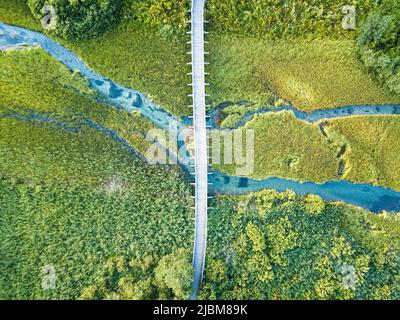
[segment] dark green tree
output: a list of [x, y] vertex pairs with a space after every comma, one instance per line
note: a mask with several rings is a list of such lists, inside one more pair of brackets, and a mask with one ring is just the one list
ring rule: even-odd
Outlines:
[[393, 0], [386, 0], [381, 3], [379, 7], [368, 16], [361, 28], [358, 39], [360, 57], [367, 69], [381, 84], [386, 86], [390, 91], [396, 94], [400, 94], [400, 2]]
[[[28, 0], [29, 6], [35, 18], [36, 18], [44, 23], [44, 28], [63, 38], [71, 40], [78, 40], [87, 39], [99, 36], [115, 27], [121, 21], [121, 16], [122, 0], [76, 0], [72, 1], [68, 0]], [[54, 25], [50, 28], [46, 28], [46, 24], [50, 21], [45, 19], [55, 20]]]

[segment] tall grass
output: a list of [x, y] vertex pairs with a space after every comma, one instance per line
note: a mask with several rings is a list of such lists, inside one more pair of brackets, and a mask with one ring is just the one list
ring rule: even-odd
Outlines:
[[[290, 112], [282, 112], [277, 114], [270, 114], [258, 115], [249, 122], [243, 128], [237, 129], [243, 131], [243, 136], [246, 136], [245, 131], [249, 129], [254, 130], [254, 172], [249, 176], [258, 179], [273, 176], [277, 176], [295, 179], [305, 181], [313, 181], [322, 182], [336, 177], [337, 167], [336, 148], [329, 146], [317, 127], [298, 120]], [[221, 165], [216, 167], [223, 171], [231, 174], [235, 174], [236, 165]]]
[[[276, 176], [294, 179], [303, 181], [326, 182], [332, 180], [345, 180], [362, 183], [368, 183], [400, 190], [399, 160], [400, 146], [398, 139], [400, 135], [400, 118], [396, 116], [357, 116], [337, 119], [311, 124], [296, 119], [291, 112], [282, 112], [275, 114], [266, 114], [257, 116], [243, 127], [235, 130], [241, 130], [244, 137], [246, 129], [254, 129], [255, 164], [254, 172], [247, 176], [258, 179]], [[228, 164], [215, 166], [228, 174], [235, 174], [237, 168], [243, 165]]]
[[75, 42], [62, 41], [67, 47], [76, 53], [95, 71], [123, 85], [140, 91], [149, 96], [152, 100], [165, 109], [178, 116], [189, 115], [193, 111], [188, 107], [191, 101], [188, 97], [190, 91], [188, 73], [191, 67], [186, 64], [191, 60], [186, 54], [189, 49], [184, 40], [180, 41], [163, 41], [158, 36], [143, 30], [138, 24], [125, 24], [102, 37], [91, 40]]
[[349, 40], [305, 40], [269, 41], [258, 38], [223, 36], [214, 35], [210, 40], [210, 69], [211, 97], [213, 106], [225, 101], [237, 101], [246, 100], [265, 106], [267, 97], [272, 92], [289, 101], [296, 107], [305, 111], [311, 111], [317, 109], [326, 109], [346, 105], [379, 104], [400, 103], [400, 97], [393, 96], [374, 82], [371, 77], [363, 68], [356, 55], [356, 46], [354, 42]]
[[[11, 119], [1, 119], [0, 156], [0, 203], [2, 210], [0, 217], [0, 245], [2, 256], [0, 263], [0, 298], [5, 299], [77, 299], [81, 294], [81, 290], [99, 281], [109, 259], [119, 256], [123, 260], [150, 258], [155, 264], [162, 256], [180, 248], [190, 248], [192, 241], [193, 222], [190, 210], [190, 187], [183, 181], [177, 170], [147, 165], [131, 156], [111, 139], [94, 130], [84, 129], [78, 132], [70, 132], [42, 123], [27, 123]], [[49, 265], [54, 267], [56, 279], [54, 290], [43, 290], [42, 285], [43, 276], [42, 268]], [[113, 281], [110, 276], [103, 281]]]

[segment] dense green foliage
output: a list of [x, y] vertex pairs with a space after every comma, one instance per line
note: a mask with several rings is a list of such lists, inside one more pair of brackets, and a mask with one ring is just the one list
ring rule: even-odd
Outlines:
[[98, 36], [114, 28], [121, 19], [121, 12], [122, 0], [81, 0], [75, 1], [53, 0], [28, 0], [29, 6], [35, 18], [41, 21], [48, 12], [44, 10], [45, 6], [49, 5], [54, 7], [56, 16], [55, 25], [51, 31], [58, 36], [66, 39], [77, 40], [86, 39]]
[[400, 231], [400, 222], [399, 215], [376, 215], [347, 205], [326, 203], [316, 196], [310, 195], [301, 198], [291, 192], [279, 193], [269, 190], [240, 197], [222, 197], [215, 200], [210, 211], [208, 253], [205, 281], [201, 297], [212, 299], [400, 299], [400, 243], [398, 235]]
[[[2, 179], [0, 183], [0, 199], [2, 211], [0, 219], [0, 242], [2, 257], [0, 264], [0, 298], [78, 298], [83, 288], [93, 285], [107, 260], [113, 257], [123, 257], [129, 261], [133, 259], [143, 259], [147, 256], [151, 256], [156, 266], [161, 257], [179, 248], [191, 248], [193, 232], [190, 207], [190, 189], [176, 169], [150, 166], [131, 156], [110, 138], [92, 129], [82, 129], [78, 132], [70, 132], [50, 124], [43, 124], [39, 122], [27, 123], [5, 117], [0, 122], [2, 135], [0, 143], [1, 153], [0, 170]], [[41, 267], [52, 264], [57, 272], [57, 290], [41, 290]]]
[[[183, 253], [179, 248], [191, 248], [193, 232], [190, 189], [177, 169], [149, 166], [131, 155], [110, 137], [81, 123], [83, 118], [88, 118], [117, 132], [143, 153], [149, 144], [142, 138], [153, 126], [139, 115], [126, 112], [96, 101], [98, 97], [89, 89], [86, 81], [77, 74], [70, 71], [40, 49], [23, 51], [12, 51], [0, 54], [0, 150], [0, 208], [0, 244], [2, 255], [0, 263], [0, 298], [27, 299], [57, 298], [64, 299], [86, 298], [94, 287], [98, 289], [92, 298], [130, 299], [181, 298], [189, 286], [190, 252]], [[45, 275], [40, 270], [48, 265], [54, 267], [57, 277], [55, 290], [42, 290], [42, 281]], [[107, 277], [114, 272], [105, 268], [118, 259], [131, 266], [118, 279]], [[180, 273], [173, 272], [164, 266], [170, 253], [178, 251]], [[36, 115], [57, 120], [48, 123], [33, 119], [25, 121], [3, 116], [14, 112], [24, 116]], [[99, 284], [105, 281], [104, 288]]]
[[400, 3], [395, 0], [383, 0], [379, 8], [373, 11], [368, 17], [363, 25], [358, 39], [360, 56], [369, 72], [371, 72], [380, 83], [385, 85], [392, 93], [400, 94]]
[[[2, 251], [0, 285], [0, 297], [10, 299], [55, 298], [70, 299], [79, 297], [84, 288], [93, 285], [102, 274], [102, 268], [110, 257], [123, 256], [138, 260], [136, 267], [145, 269], [140, 276], [144, 281], [150, 281], [155, 267], [151, 265], [146, 269], [145, 257], [150, 257], [155, 266], [160, 258], [175, 248], [191, 247], [193, 226], [188, 212], [183, 203], [165, 194], [163, 185], [172, 182], [164, 179], [156, 188], [158, 194], [150, 195], [155, 189], [137, 191], [129, 190], [129, 195], [116, 193], [112, 194], [97, 193], [80, 188], [74, 188], [67, 190], [63, 188], [15, 185], [11, 185], [2, 181], [0, 185], [1, 193], [0, 201], [2, 206], [0, 243]], [[42, 290], [41, 283], [43, 276], [40, 271], [44, 265], [53, 265], [56, 271], [57, 279], [55, 290]], [[156, 291], [144, 298], [175, 297], [175, 293], [169, 293], [164, 284], [157, 285], [165, 292], [162, 296]], [[190, 260], [190, 254], [186, 254], [186, 259]], [[153, 178], [146, 177], [147, 182]], [[158, 198], [156, 204], [152, 199]], [[135, 292], [127, 290], [126, 294]]]
[[191, 0], [124, 0], [124, 4], [123, 11], [125, 20], [128, 22], [136, 21], [147, 26], [149, 28], [157, 31], [161, 38], [167, 40], [179, 39], [184, 33], [187, 27], [188, 15], [188, 10], [191, 4]]
[[191, 287], [192, 268], [190, 260], [188, 250], [178, 249], [170, 254], [162, 257], [157, 263], [153, 256], [148, 255], [141, 259], [133, 259], [129, 261], [123, 257], [115, 257], [108, 260], [103, 267], [101, 276], [97, 278], [95, 283], [83, 289], [81, 294], [80, 299], [90, 300], [97, 299], [127, 300], [168, 299], [188, 299]]
[[349, 32], [341, 28], [341, 22], [344, 16], [340, 9], [345, 5], [357, 5], [360, 14], [369, 6], [368, 4], [374, 1], [364, 0], [354, 0], [350, 1], [346, 0], [313, 0], [303, 1], [289, 0], [284, 2], [276, 0], [240, 0], [236, 1], [228, 0], [210, 0], [208, 6], [210, 19], [213, 30], [226, 33], [261, 35], [265, 35], [271, 38], [281, 38], [287, 36], [310, 36], [315, 37], [329, 35], [339, 36], [348, 34]]
[[[26, 122], [12, 118], [0, 118], [0, 252], [0, 298], [157, 299], [183, 299], [189, 296], [192, 269], [190, 263], [193, 229], [191, 190], [176, 168], [149, 166], [131, 155], [110, 137], [82, 124], [83, 116], [114, 130], [143, 154], [149, 144], [143, 138], [152, 125], [138, 114], [132, 114], [107, 106], [77, 73], [72, 73], [41, 50], [0, 53], [0, 116], [10, 113], [49, 115], [66, 126], [34, 120]], [[208, 252], [205, 283], [201, 297], [215, 299], [400, 299], [400, 264], [399, 215], [376, 215], [342, 204], [328, 204], [312, 194], [302, 198], [288, 192], [264, 191], [246, 196], [217, 198], [210, 211]], [[212, 105], [228, 101], [250, 101], [246, 108], [236, 103], [224, 110], [226, 117], [221, 125], [226, 128], [234, 127], [245, 112], [258, 110], [262, 106], [275, 107], [289, 101], [299, 108], [308, 111], [348, 104], [378, 104], [399, 102], [399, 98], [376, 86], [356, 58], [356, 45], [350, 40], [356, 32], [341, 29], [342, 4], [357, 5], [358, 22], [362, 22], [375, 3], [391, 3], [387, 1], [339, 1], [210, 0], [208, 4], [210, 28], [218, 34], [209, 37], [211, 98]], [[180, 116], [189, 114], [186, 46], [181, 36], [187, 27], [189, 0], [62, 1], [52, 0], [61, 18], [54, 34], [71, 40], [57, 40], [78, 54], [91, 68], [117, 82], [144, 92], [159, 105]], [[280, 176], [301, 180], [323, 181], [340, 179], [377, 184], [400, 189], [398, 167], [400, 120], [395, 117], [355, 117], [311, 124], [297, 120], [289, 113], [257, 116], [245, 126], [255, 130], [255, 177]], [[381, 9], [374, 12], [363, 26], [359, 42], [361, 55], [369, 70], [394, 92], [398, 85], [398, 17], [396, 12]], [[36, 18], [32, 19], [23, 0], [0, 1], [0, 21], [40, 30], [40, 7], [45, 2], [28, 0]], [[42, 267], [54, 266], [57, 278], [55, 290], [44, 290]], [[300, 39], [283, 42], [249, 37], [255, 35], [273, 39], [293, 37], [319, 38], [328, 36], [341, 39], [310, 41]], [[352, 268], [356, 271], [354, 288], [345, 281]], [[235, 166], [223, 166], [222, 171], [234, 173]], [[95, 39], [75, 40], [100, 36]]]
[[[341, 8], [346, 5], [354, 5], [357, 10], [357, 20], [362, 21], [367, 13], [375, 7], [376, 1], [372, 0], [322, 0], [300, 1], [290, 0], [282, 2], [275, 0], [211, 0], [206, 3], [211, 30], [220, 33], [260, 35], [275, 39], [278, 38], [298, 36], [303, 37], [322, 37], [326, 36], [354, 38], [355, 32], [344, 30], [341, 25], [344, 15]], [[188, 18], [187, 12], [190, 7], [190, 1], [186, 0], [124, 0], [124, 14], [126, 18], [139, 21], [159, 31], [161, 35], [166, 34], [167, 38], [182, 34], [186, 27], [186, 22]]]
[[[226, 0], [211, 0], [207, 2], [208, 16], [211, 30], [220, 33], [228, 33], [266, 36], [273, 39], [287, 37], [322, 37], [326, 36], [354, 38], [355, 32], [342, 29], [341, 25], [344, 15], [341, 8], [346, 5], [354, 5], [357, 10], [357, 21], [363, 21], [367, 13], [376, 7], [376, 0], [354, 0], [350, 1], [340, 0], [315, 0], [304, 2], [289, 0], [284, 3], [274, 0], [242, 0], [238, 1]], [[74, 3], [57, 0], [48, 1], [40, 0], [28, 0], [31, 8], [37, 18], [42, 18], [41, 10], [44, 3], [55, 5], [60, 18], [60, 23], [56, 32], [63, 36], [80, 35], [81, 30], [89, 30], [87, 37], [95, 36], [109, 29], [122, 19], [129, 22], [136, 21], [155, 31], [164, 39], [174, 39], [181, 38], [187, 28], [188, 12], [190, 5], [190, 0], [121, 0], [117, 1], [101, 0], [88, 0]], [[77, 14], [77, 3], [83, 8], [83, 13]]]

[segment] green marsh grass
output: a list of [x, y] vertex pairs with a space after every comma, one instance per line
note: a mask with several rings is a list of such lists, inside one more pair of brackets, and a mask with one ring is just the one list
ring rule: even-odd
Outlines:
[[[210, 210], [208, 250], [205, 277], [200, 298], [225, 300], [236, 299], [284, 300], [341, 300], [398, 299], [400, 295], [398, 276], [398, 264], [400, 256], [400, 215], [392, 213], [374, 214], [362, 209], [343, 204], [325, 202], [316, 195], [298, 196], [290, 191], [279, 193], [274, 190], [265, 190], [260, 192], [239, 196], [221, 196], [214, 200]], [[353, 268], [355, 273], [351, 288], [343, 285], [346, 276]]]
[[[182, 176], [176, 168], [163, 168], [159, 166], [150, 166], [130, 155], [110, 138], [92, 129], [83, 129], [77, 133], [65, 131], [50, 124], [36, 123], [32, 124], [8, 118], [0, 120], [1, 135], [0, 140], [0, 203], [2, 210], [0, 218], [0, 245], [2, 256], [0, 263], [0, 297], [4, 299], [77, 299], [85, 288], [97, 282], [109, 263], [110, 258], [129, 262], [135, 259], [145, 259], [148, 263], [142, 262], [135, 268], [135, 278], [130, 278], [132, 284], [141, 285], [145, 281], [150, 292], [155, 290], [152, 283], [153, 269], [161, 257], [179, 248], [190, 248], [193, 240], [193, 223], [191, 212], [188, 208], [192, 205], [190, 186], [182, 180]], [[53, 266], [57, 276], [55, 290], [43, 290], [41, 268], [49, 265]], [[144, 291], [146, 299], [156, 298]], [[113, 281], [111, 275], [103, 281]]]
[[[274, 114], [257, 115], [243, 127], [235, 130], [241, 130], [244, 137], [246, 129], [254, 129], [255, 161], [254, 172], [247, 176], [258, 179], [276, 176], [303, 181], [326, 182], [332, 180], [346, 180], [361, 183], [368, 183], [400, 190], [399, 160], [400, 146], [398, 139], [400, 135], [400, 118], [396, 116], [357, 116], [321, 121], [315, 124], [311, 124], [296, 119], [291, 112], [282, 112]], [[240, 165], [231, 164], [215, 166], [222, 171], [234, 175]]]
[[378, 86], [364, 70], [356, 55], [356, 45], [354, 41], [348, 40], [304, 40], [270, 41], [256, 38], [213, 35], [210, 39], [210, 76], [208, 80], [211, 84], [210, 91], [213, 106], [226, 101], [236, 102], [244, 100], [252, 102], [258, 105], [267, 105], [266, 101], [272, 92], [291, 102], [295, 107], [304, 111], [333, 108], [346, 105], [360, 105], [400, 103], [400, 97], [391, 96], [385, 89]]

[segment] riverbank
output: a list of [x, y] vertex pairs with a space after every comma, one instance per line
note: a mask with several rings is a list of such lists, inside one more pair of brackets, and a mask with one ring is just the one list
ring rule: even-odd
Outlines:
[[[190, 100], [187, 95], [191, 92], [187, 85], [190, 79], [187, 75], [191, 68], [185, 64], [189, 61], [187, 54], [188, 48], [184, 41], [162, 41], [159, 36], [147, 30], [137, 23], [124, 23], [116, 29], [96, 39], [83, 41], [66, 41], [53, 36], [49, 37], [75, 52], [95, 71], [128, 87], [134, 88], [144, 93], [158, 104], [163, 106], [168, 111], [178, 116], [189, 115], [191, 111], [188, 107]], [[33, 30], [43, 32], [41, 24], [34, 20], [27, 5], [25, 0], [18, 0], [11, 3], [7, 0], [0, 0], [0, 21], [12, 25], [24, 27]]]
[[[374, 82], [358, 60], [354, 40], [339, 39], [311, 40], [302, 39], [274, 41], [248, 36], [209, 34], [207, 50], [210, 64], [206, 70], [211, 74], [207, 79], [212, 84], [209, 89], [211, 105], [214, 107], [225, 101], [249, 101], [259, 106], [264, 106], [274, 97], [278, 96], [291, 103], [297, 109], [308, 112], [319, 109], [329, 109], [347, 105], [379, 105], [400, 103], [400, 97], [394, 97]], [[187, 65], [189, 47], [185, 44], [186, 40], [164, 41], [157, 35], [134, 23], [124, 23], [116, 29], [97, 39], [76, 42], [54, 39], [76, 53], [95, 71], [125, 86], [134, 88], [144, 93], [168, 111], [178, 116], [190, 116], [190, 99], [186, 96], [190, 93], [188, 73], [191, 67]], [[12, 6], [8, 3], [3, 5], [0, 11], [0, 21], [29, 28], [35, 30], [41, 30], [40, 25], [34, 21], [24, 0], [17, 0]]]

